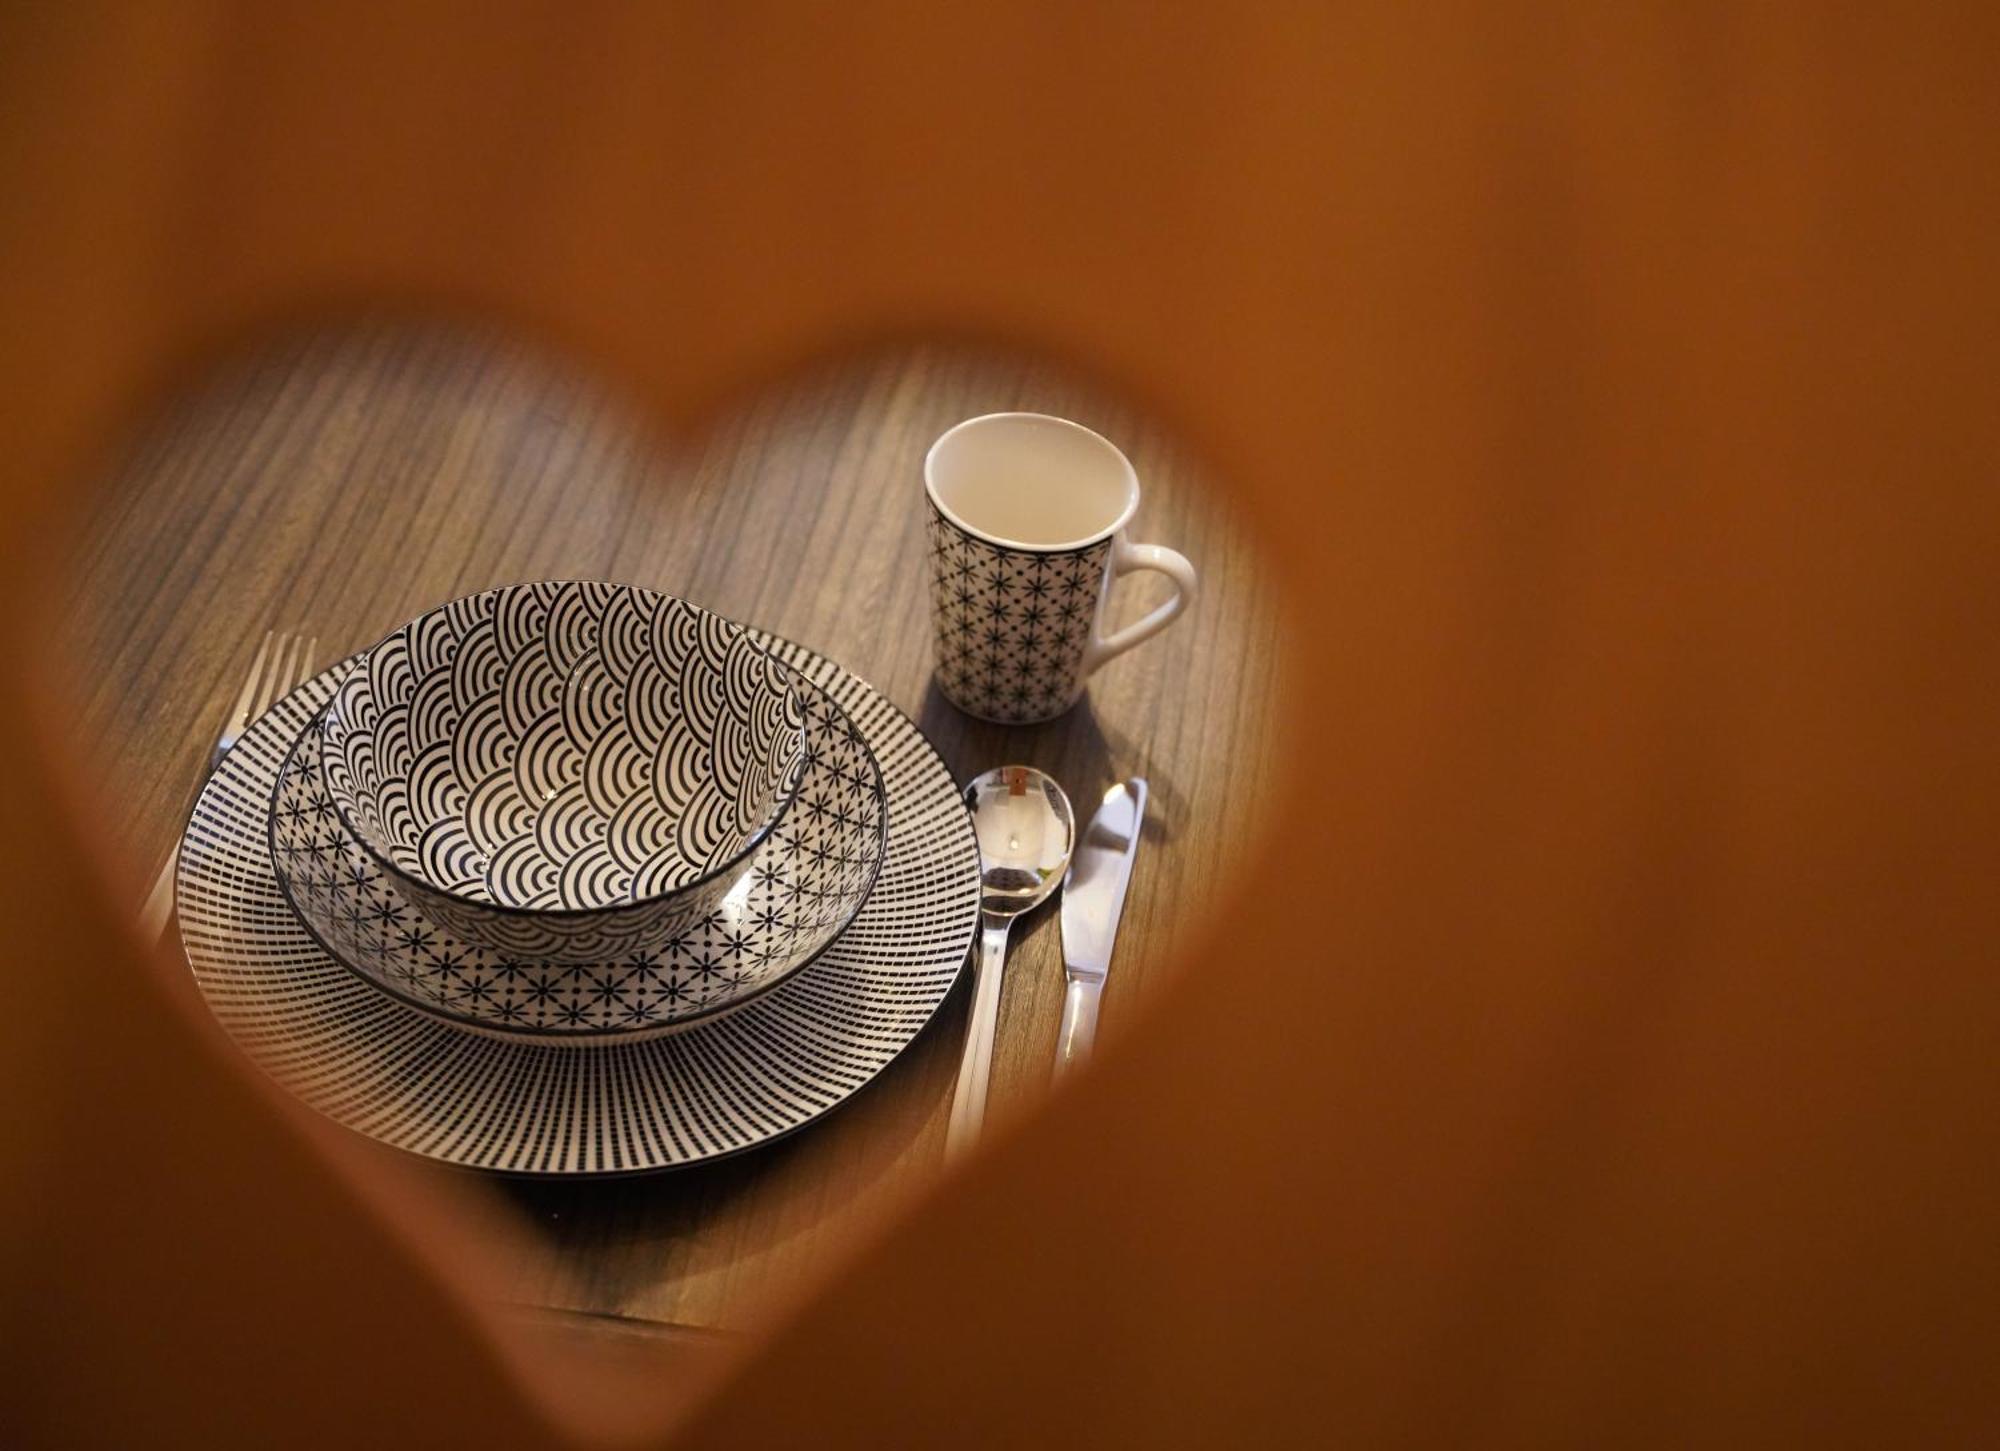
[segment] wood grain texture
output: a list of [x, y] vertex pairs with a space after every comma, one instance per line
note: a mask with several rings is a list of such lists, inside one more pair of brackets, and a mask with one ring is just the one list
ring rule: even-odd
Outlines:
[[[504, 581], [573, 576], [641, 582], [792, 637], [842, 661], [916, 718], [958, 778], [1015, 760], [1054, 772], [1085, 814], [1111, 781], [1146, 774], [1153, 801], [1104, 1007], [1107, 1042], [1147, 993], [1149, 971], [1213, 900], [1220, 870], [1257, 830], [1274, 725], [1277, 602], [1252, 540], [1214, 505], [1194, 466], [1129, 407], [1042, 366], [938, 347], [883, 352], [802, 376], [732, 412], [696, 440], [659, 440], [573, 369], [521, 345], [434, 327], [377, 321], [281, 339], [180, 395], [124, 453], [102, 511], [80, 538], [69, 618], [81, 731], [101, 746], [110, 828], [138, 868], [156, 862], [174, 839], [205, 751], [264, 629], [316, 633], [327, 664], [436, 602]], [[963, 416], [1016, 407], [1058, 413], [1097, 426], [1132, 456], [1146, 490], [1133, 535], [1187, 552], [1203, 577], [1197, 606], [1163, 636], [1106, 667], [1078, 709], [1052, 726], [1005, 728], [968, 719], [943, 701], [932, 683], [919, 463], [933, 437]], [[781, 1302], [832, 1264], [849, 1234], [935, 1177], [965, 1012], [963, 989], [906, 1056], [825, 1125], [741, 1160], [619, 1184], [502, 1186], [549, 1251], [494, 1294], [522, 1306], [695, 1327], [738, 1327], [745, 1305]], [[1058, 924], [1047, 909], [1017, 928], [1004, 997], [991, 1110], [996, 1129], [1045, 1092], [1063, 991]], [[1130, 620], [1164, 596], [1165, 581], [1142, 573], [1116, 586], [1114, 619]]]

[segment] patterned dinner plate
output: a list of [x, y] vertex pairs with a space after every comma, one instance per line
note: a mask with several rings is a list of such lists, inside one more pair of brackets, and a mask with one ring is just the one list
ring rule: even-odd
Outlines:
[[615, 1175], [679, 1167], [750, 1149], [795, 1131], [838, 1106], [882, 1071], [932, 1019], [963, 966], [979, 920], [977, 841], [950, 772], [911, 721], [861, 680], [803, 646], [760, 635], [767, 647], [843, 709], [879, 764], [888, 802], [887, 849], [873, 889], [854, 920], [815, 961], [737, 1011], [663, 1038], [598, 1046], [557, 1045], [485, 1033], [432, 1017], [380, 991], [333, 958], [293, 912], [278, 883], [267, 840], [279, 772], [291, 748], [331, 695], [339, 669], [315, 677], [250, 726], [203, 789], [182, 842], [176, 899], [183, 943], [198, 986], [224, 1029], [279, 1083], [331, 1118], [387, 1144], [452, 1165], [525, 1175]]
[[[478, 1028], [572, 1044], [643, 1040], [736, 1010], [810, 962], [851, 921], [869, 894], [884, 854], [887, 819], [884, 781], [865, 740], [825, 691], [801, 679], [793, 692], [808, 726], [807, 745], [789, 811], [759, 846], [746, 873], [712, 910], [659, 946], [630, 948], [606, 960], [549, 962], [505, 952], [452, 932], [357, 838], [338, 807], [320, 747], [326, 716], [309, 723], [280, 769], [270, 830], [271, 853], [281, 889], [309, 932], [341, 962], [411, 1006]], [[359, 666], [352, 660], [336, 670], [335, 702]]]

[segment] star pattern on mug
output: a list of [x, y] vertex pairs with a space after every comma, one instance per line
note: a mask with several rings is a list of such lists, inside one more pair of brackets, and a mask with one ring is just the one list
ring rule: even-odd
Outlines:
[[932, 606], [937, 630], [938, 680], [945, 695], [961, 708], [984, 718], [1009, 723], [1043, 722], [1067, 710], [1080, 695], [1082, 658], [1091, 636], [1111, 545], [1110, 539], [1081, 550], [1057, 553], [1006, 550], [965, 534], [933, 511], [929, 525]]

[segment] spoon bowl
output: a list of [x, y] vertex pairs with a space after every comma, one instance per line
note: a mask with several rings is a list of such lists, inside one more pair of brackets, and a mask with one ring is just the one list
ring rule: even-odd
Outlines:
[[1075, 832], [1073, 808], [1062, 788], [1053, 778], [1029, 766], [1006, 766], [984, 773], [969, 783], [963, 795], [973, 818], [981, 856], [982, 912], [989, 917], [1011, 918], [1027, 912], [1048, 898], [1061, 882], [1073, 849]]

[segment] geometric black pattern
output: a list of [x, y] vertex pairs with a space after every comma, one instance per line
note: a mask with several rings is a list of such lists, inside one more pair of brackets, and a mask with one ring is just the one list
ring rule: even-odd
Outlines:
[[562, 1046], [524, 1035], [481, 1032], [416, 1010], [339, 964], [305, 928], [279, 888], [268, 845], [272, 793], [288, 751], [330, 697], [339, 669], [315, 676], [250, 724], [202, 789], [181, 840], [175, 899], [181, 941], [197, 987], [218, 1024], [257, 1066], [310, 1106], [373, 1140], [433, 1161], [471, 1169], [530, 1176], [606, 1176], [654, 1172], [748, 1151], [806, 1127], [848, 1100], [892, 1063], [933, 1019], [961, 976], [979, 923], [979, 852], [955, 777], [908, 716], [838, 664], [797, 644], [754, 630], [758, 643], [839, 705], [871, 749], [888, 791], [887, 852], [872, 892], [854, 919], [813, 962], [737, 1010], [664, 1037], [586, 1047]]
[[386, 636], [348, 673], [325, 715], [321, 754], [333, 804], [350, 832], [436, 921], [504, 953], [586, 963], [652, 946], [705, 917], [737, 880], [789, 801], [803, 745], [791, 677], [734, 622], [653, 590], [588, 581], [549, 581], [490, 589], [432, 609]]
[[808, 746], [803, 775], [789, 812], [759, 849], [748, 871], [713, 911], [662, 944], [637, 948], [603, 962], [529, 960], [452, 931], [356, 840], [336, 808], [320, 746], [323, 716], [306, 729], [281, 769], [274, 797], [270, 834], [273, 865], [288, 899], [326, 950], [376, 985], [418, 1008], [481, 1028], [573, 1044], [633, 1041], [666, 1033], [734, 1009], [784, 980], [824, 948], [863, 905], [882, 861], [886, 810], [882, 778], [867, 745], [823, 691], [798, 681], [797, 700], [805, 711]]
[[1005, 724], [1051, 720], [1073, 706], [1084, 690], [1082, 664], [1106, 582], [1112, 538], [1070, 551], [1031, 551], [1003, 548], [965, 533], [932, 506], [929, 527], [932, 614], [936, 628], [939, 686], [950, 701], [970, 714]]

